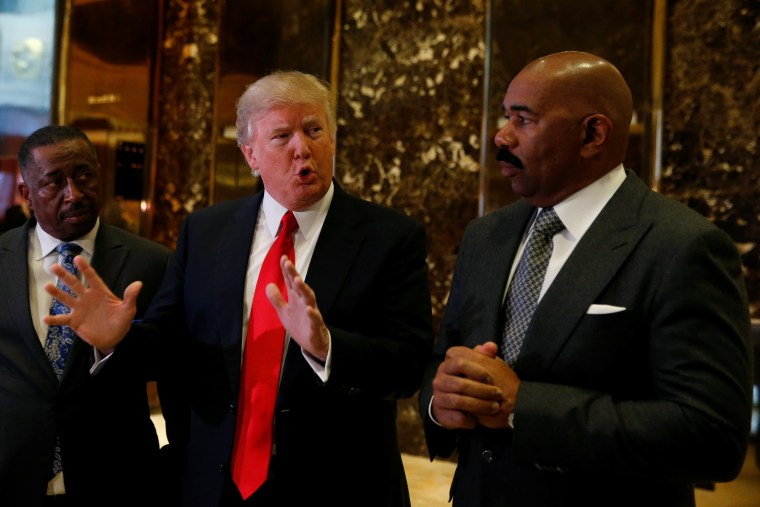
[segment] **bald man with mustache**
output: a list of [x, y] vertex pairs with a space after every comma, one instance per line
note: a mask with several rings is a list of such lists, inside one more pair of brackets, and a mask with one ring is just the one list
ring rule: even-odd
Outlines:
[[649, 189], [636, 175], [623, 167], [632, 113], [632, 95], [621, 73], [609, 62], [588, 53], [562, 52], [530, 62], [510, 83], [502, 104], [507, 122], [495, 136], [501, 170], [521, 200], [472, 222], [463, 237], [439, 339], [422, 386], [420, 404], [431, 459], [458, 453], [458, 464], [451, 490], [454, 507], [641, 506], [694, 506], [694, 483], [732, 480], [740, 472], [747, 446], [751, 409], [749, 312], [739, 256], [731, 239], [698, 213]]

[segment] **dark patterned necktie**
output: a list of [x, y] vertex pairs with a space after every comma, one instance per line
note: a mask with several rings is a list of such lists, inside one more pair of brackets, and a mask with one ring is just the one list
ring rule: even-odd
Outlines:
[[[50, 325], [48, 331], [45, 346], [45, 352], [59, 381], [62, 377], [68, 355], [73, 344], [75, 333], [69, 326]], [[62, 258], [60, 263], [64, 268], [76, 276], [77, 270], [73, 263], [74, 257], [83, 251], [81, 247], [73, 243], [61, 243], [55, 248]], [[60, 444], [57, 437], [54, 453], [53, 468], [53, 475], [59, 473], [62, 469], [61, 465]], [[69, 308], [54, 298], [50, 310], [50, 315], [57, 315], [70, 312]], [[59, 279], [57, 283], [57, 287], [67, 292], [71, 293], [70, 289]]]
[[519, 354], [529, 325], [537, 304], [553, 248], [553, 236], [564, 229], [564, 225], [559, 218], [553, 208], [545, 208], [539, 213], [508, 290], [504, 305], [505, 321], [502, 344], [502, 350], [505, 361], [512, 366]]

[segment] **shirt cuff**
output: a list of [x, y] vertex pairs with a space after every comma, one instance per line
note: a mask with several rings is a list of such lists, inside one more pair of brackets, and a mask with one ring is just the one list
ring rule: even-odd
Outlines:
[[331, 368], [331, 336], [328, 329], [328, 352], [326, 361], [322, 361], [302, 348], [302, 354], [314, 372], [324, 384], [328, 381]]
[[99, 351], [94, 347], [94, 363], [90, 370], [90, 375], [97, 375], [100, 371], [105, 365], [109, 358], [112, 356], [113, 352], [112, 352], [105, 356]]
[[434, 396], [434, 394], [431, 398], [428, 408], [428, 415], [431, 421], [435, 424], [440, 427], [443, 427], [443, 425], [439, 423], [436, 419], [433, 414], [432, 407]]

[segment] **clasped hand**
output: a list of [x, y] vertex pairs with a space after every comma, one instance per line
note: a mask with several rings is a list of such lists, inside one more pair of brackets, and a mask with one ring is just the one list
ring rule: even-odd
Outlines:
[[516, 374], [502, 359], [497, 356], [498, 346], [491, 341], [473, 348], [458, 346], [448, 349], [445, 359], [439, 366], [433, 381], [433, 394], [432, 410], [434, 418], [443, 426], [450, 429], [472, 429], [478, 424], [491, 428], [508, 428], [508, 415], [514, 411], [516, 396], [520, 381]]

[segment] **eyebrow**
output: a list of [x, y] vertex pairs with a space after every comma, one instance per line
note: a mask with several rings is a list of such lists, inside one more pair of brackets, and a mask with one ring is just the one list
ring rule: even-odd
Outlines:
[[[307, 127], [316, 124], [320, 124], [320, 125], [324, 123], [322, 119], [319, 115], [309, 115], [302, 118], [301, 124]], [[281, 132], [290, 131], [293, 127], [292, 123], [287, 122], [283, 122], [274, 126], [267, 130], [267, 132], [272, 133], [277, 133]]]
[[310, 115], [304, 116], [302, 120], [302, 124], [307, 125], [319, 124], [323, 124], [324, 122], [321, 116], [317, 114], [312, 114], [314, 115]]
[[522, 111], [527, 112], [533, 114], [538, 114], [528, 106], [519, 104], [515, 104], [510, 106], [507, 108], [503, 105], [502, 104], [502, 109], [506, 114], [507, 110], [508, 110], [512, 112], [517, 111]]
[[277, 134], [285, 132], [288, 132], [293, 128], [289, 125], [285, 124], [281, 124], [267, 129], [265, 132], [270, 135], [273, 134]]

